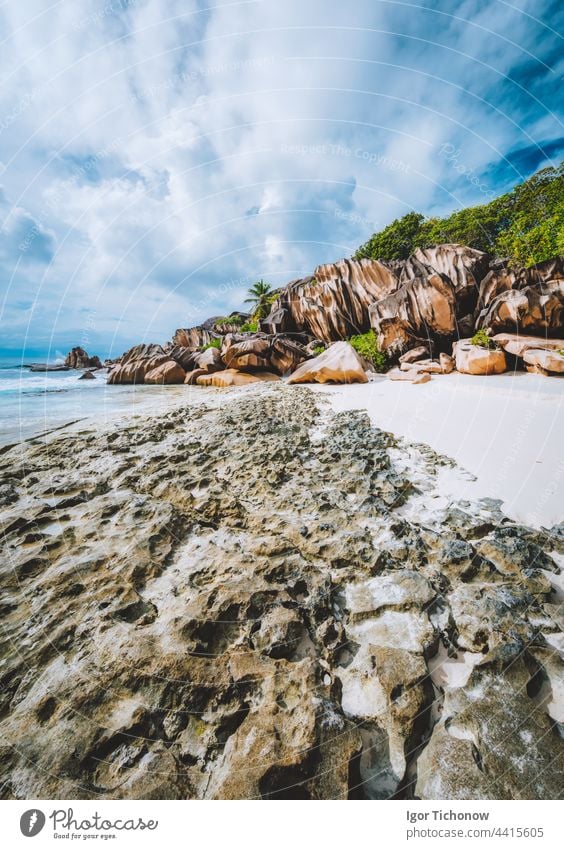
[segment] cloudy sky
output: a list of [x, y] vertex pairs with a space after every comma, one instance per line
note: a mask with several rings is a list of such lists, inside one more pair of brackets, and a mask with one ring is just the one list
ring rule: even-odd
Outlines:
[[166, 341], [175, 329], [242, 306], [246, 287], [261, 276], [276, 286], [312, 271], [315, 265], [351, 254], [372, 232], [412, 209], [432, 215], [488, 200], [543, 166], [564, 159], [564, 131], [559, 107], [564, 61], [561, 0], [351, 0], [347, 3], [330, 0], [54, 0], [5, 0], [0, 7], [2, 84], [0, 98], [0, 349], [63, 350], [76, 343], [102, 355], [117, 355], [139, 341]]

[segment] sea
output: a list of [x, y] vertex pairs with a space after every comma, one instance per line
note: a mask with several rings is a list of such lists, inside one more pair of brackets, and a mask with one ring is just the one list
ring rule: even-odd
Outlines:
[[5, 446], [46, 434], [69, 423], [87, 420], [104, 423], [126, 414], [140, 414], [149, 407], [159, 405], [161, 400], [171, 401], [173, 396], [180, 398], [183, 387], [165, 386], [109, 386], [106, 381], [106, 370], [95, 371], [95, 380], [80, 380], [83, 371], [75, 370], [56, 372], [32, 372], [22, 364], [47, 361], [40, 358], [27, 358], [23, 361], [21, 356], [0, 357], [0, 445]]

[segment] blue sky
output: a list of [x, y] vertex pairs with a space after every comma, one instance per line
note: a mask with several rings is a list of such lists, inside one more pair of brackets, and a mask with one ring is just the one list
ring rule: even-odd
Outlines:
[[249, 0], [216, 3], [211, 0], [64, 0], [51, 5], [39, 0], [7, 0], [0, 8], [2, 87], [0, 98], [0, 349], [56, 350], [79, 344], [96, 353], [116, 355], [138, 341], [167, 341], [175, 329], [242, 306], [247, 286], [261, 277], [276, 285], [309, 273], [318, 264], [350, 254], [377, 229], [413, 209], [432, 215], [490, 199], [542, 166], [564, 159], [564, 131], [559, 93], [564, 62], [561, 3], [542, 0], [416, 0], [354, 0], [347, 4], [330, 0]]

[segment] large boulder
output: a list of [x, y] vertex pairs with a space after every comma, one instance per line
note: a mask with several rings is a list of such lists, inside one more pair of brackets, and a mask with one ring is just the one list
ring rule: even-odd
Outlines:
[[348, 342], [336, 342], [320, 355], [304, 363], [289, 377], [288, 384], [304, 383], [368, 383], [363, 361]]
[[529, 349], [546, 350], [558, 351], [564, 349], [564, 339], [551, 339], [535, 336], [506, 333], [501, 333], [493, 336], [491, 340], [508, 353], [518, 357], [523, 357], [525, 352]]
[[297, 341], [280, 334], [270, 336], [262, 333], [258, 333], [251, 337], [244, 335], [229, 334], [225, 336], [221, 350], [221, 358], [226, 367], [246, 371], [258, 371], [263, 370], [286, 374], [295, 370], [308, 356], [304, 346]]
[[218, 334], [208, 327], [206, 322], [205, 324], [186, 329], [182, 328], [176, 330], [172, 338], [172, 344], [178, 346], [189, 348], [194, 350], [210, 343], [213, 339], [220, 338]]
[[271, 333], [305, 331], [325, 342], [346, 338], [351, 335], [367, 331], [369, 327], [368, 309], [373, 302], [397, 288], [399, 281], [397, 273], [385, 263], [373, 260], [354, 260], [344, 259], [339, 262], [318, 266], [314, 276], [293, 281], [284, 289], [272, 308], [270, 315], [261, 324], [261, 329]]
[[478, 375], [483, 375], [500, 374], [506, 371], [507, 365], [505, 354], [502, 350], [488, 348], [472, 344], [470, 340], [460, 340], [453, 345], [453, 354], [455, 359], [457, 371], [467, 374]]
[[145, 374], [144, 384], [180, 384], [185, 382], [186, 372], [178, 363], [173, 360], [169, 360]]
[[178, 345], [173, 345], [167, 352], [169, 357], [177, 362], [185, 371], [189, 371], [195, 368], [195, 360], [199, 352], [197, 349], [195, 349]]
[[393, 293], [375, 302], [369, 309], [371, 324], [377, 335], [379, 348], [393, 356], [401, 354], [415, 345], [417, 339], [430, 339], [438, 337], [449, 340], [456, 332], [456, 301], [455, 292], [451, 283], [444, 275], [433, 273], [424, 277], [417, 277], [410, 280]]
[[89, 356], [87, 352], [81, 347], [77, 346], [72, 349], [66, 356], [64, 363], [68, 368], [75, 369], [102, 368], [102, 364], [98, 356]]
[[196, 352], [193, 359], [194, 365], [191, 367], [198, 369], [203, 369], [208, 373], [212, 373], [221, 370], [225, 367], [221, 357], [220, 350], [214, 347], [210, 347], [203, 351]]
[[411, 256], [402, 263], [400, 281], [402, 285], [413, 279], [426, 277], [436, 272], [449, 282], [455, 294], [457, 317], [461, 317], [474, 309], [478, 295], [480, 282], [488, 270], [492, 256], [481, 251], [459, 244], [444, 244], [426, 248], [417, 248]]
[[562, 333], [564, 325], [564, 281], [559, 279], [543, 283], [538, 283], [519, 289], [512, 289], [499, 293], [479, 314], [476, 321], [476, 328], [484, 328], [496, 333], [503, 331], [533, 333]]
[[113, 367], [108, 376], [107, 384], [136, 384], [144, 382], [146, 374], [168, 362], [174, 362], [160, 345], [149, 344], [145, 345], [138, 345], [124, 353], [119, 364]]
[[222, 371], [211, 374], [202, 374], [196, 378], [196, 384], [202, 386], [211, 386], [220, 388], [245, 385], [260, 382], [268, 382], [281, 380], [279, 376], [268, 372], [250, 373], [238, 371], [237, 369], [227, 369]]
[[275, 335], [271, 340], [270, 352], [269, 356], [270, 360], [270, 364], [273, 369], [283, 375], [293, 372], [309, 355], [304, 346], [295, 339], [290, 339], [282, 335]]
[[249, 338], [229, 334], [224, 338], [221, 350], [221, 359], [227, 368], [241, 370], [268, 370], [269, 362], [270, 342], [268, 338], [262, 334]]
[[546, 373], [564, 374], [564, 356], [556, 350], [551, 350], [527, 349], [524, 353], [523, 358], [526, 365], [542, 373]]

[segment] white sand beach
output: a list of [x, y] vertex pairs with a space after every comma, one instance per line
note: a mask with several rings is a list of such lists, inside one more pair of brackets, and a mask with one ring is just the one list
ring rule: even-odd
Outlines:
[[383, 377], [367, 385], [330, 386], [314, 387], [329, 397], [335, 411], [365, 409], [374, 425], [411, 441], [426, 443], [438, 452], [452, 458], [470, 475], [446, 469], [441, 475], [441, 484], [445, 497], [468, 498], [493, 497], [503, 501], [503, 510], [508, 517], [535, 527], [550, 527], [564, 520], [564, 444], [562, 439], [564, 419], [564, 380], [523, 373], [508, 373], [497, 376], [479, 377], [456, 373], [434, 377], [430, 382], [420, 385], [392, 381]]

